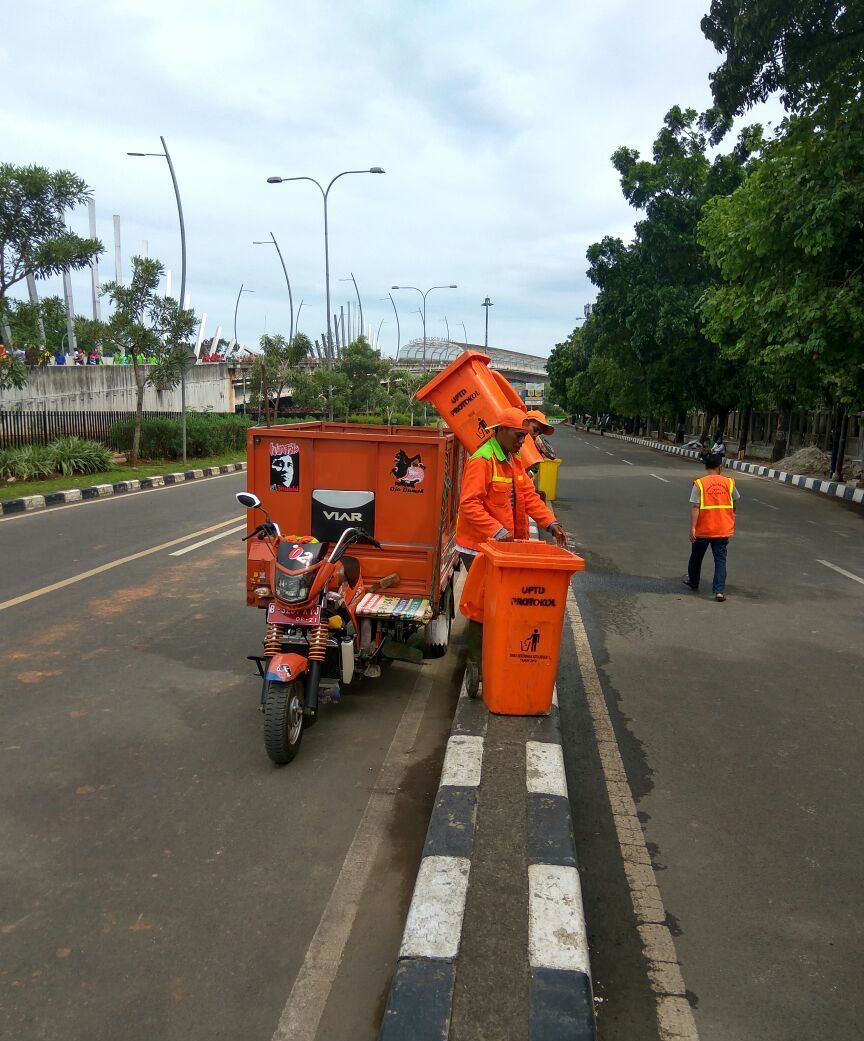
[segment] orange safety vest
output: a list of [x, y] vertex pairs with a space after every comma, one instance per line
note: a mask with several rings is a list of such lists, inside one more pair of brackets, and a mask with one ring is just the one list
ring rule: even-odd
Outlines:
[[695, 529], [696, 536], [700, 538], [728, 538], [734, 534], [735, 520], [734, 501], [735, 479], [717, 474], [697, 479], [693, 482], [699, 490], [699, 513]]

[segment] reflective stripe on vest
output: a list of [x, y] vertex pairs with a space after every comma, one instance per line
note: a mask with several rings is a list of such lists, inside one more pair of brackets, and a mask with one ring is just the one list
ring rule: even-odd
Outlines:
[[512, 484], [512, 478], [501, 476], [494, 456], [491, 458], [493, 470], [492, 479], [493, 483], [497, 483]]
[[703, 479], [696, 479], [695, 483], [699, 489], [700, 497], [699, 506], [700, 510], [734, 510], [734, 492], [735, 486], [734, 479], [730, 478], [722, 478], [728, 482], [728, 488], [729, 502], [712, 505], [706, 505], [705, 500], [705, 490], [703, 484]]

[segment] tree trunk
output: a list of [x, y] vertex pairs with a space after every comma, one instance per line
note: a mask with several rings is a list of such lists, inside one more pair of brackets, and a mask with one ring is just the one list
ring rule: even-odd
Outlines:
[[677, 413], [676, 420], [676, 428], [674, 440], [674, 444], [683, 444], [685, 435], [685, 425], [687, 413], [682, 409]]
[[703, 427], [700, 431], [700, 437], [707, 437], [715, 415], [713, 412], [706, 412], [705, 414]]
[[787, 406], [781, 406], [778, 416], [770, 462], [773, 463], [778, 461], [786, 455], [788, 440], [788, 427], [791, 416], [791, 409]]
[[665, 417], [661, 414], [658, 418], [658, 441], [665, 441]]
[[144, 389], [144, 381], [143, 374], [139, 377], [138, 364], [136, 360], [133, 364], [135, 369], [136, 387], [136, 412], [133, 433], [133, 438], [129, 461], [129, 465], [134, 468], [138, 466], [139, 460], [141, 432], [143, 411]]
[[729, 409], [722, 409], [718, 412], [717, 431], [717, 440], [720, 441], [724, 440], [726, 431], [726, 426], [728, 421], [729, 413]]
[[261, 369], [261, 391], [264, 408], [265, 420], [265, 424], [268, 428], [271, 424], [270, 419], [271, 418], [269, 394], [267, 382], [266, 366], [262, 364]]
[[832, 457], [832, 471], [831, 476], [832, 480], [843, 481], [843, 471], [848, 430], [848, 412], [844, 409], [842, 413], [842, 419], [839, 436], [836, 440], [836, 445]]
[[752, 407], [748, 405], [745, 408], [741, 417], [739, 438], [738, 451], [738, 459], [743, 460], [746, 456], [752, 412]]

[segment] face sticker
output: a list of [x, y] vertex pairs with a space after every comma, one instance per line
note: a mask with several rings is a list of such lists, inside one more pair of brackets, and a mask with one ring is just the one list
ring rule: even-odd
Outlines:
[[270, 443], [269, 448], [270, 472], [270, 491], [299, 492], [300, 476], [300, 449], [298, 443], [291, 442], [287, 443]]
[[395, 484], [400, 487], [415, 488], [424, 481], [426, 468], [419, 453], [409, 457], [405, 450], [399, 449], [395, 457], [394, 466], [390, 473], [395, 477]]

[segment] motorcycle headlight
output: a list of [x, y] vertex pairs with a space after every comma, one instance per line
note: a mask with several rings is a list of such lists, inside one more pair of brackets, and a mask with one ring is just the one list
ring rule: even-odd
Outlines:
[[302, 602], [307, 599], [313, 576], [311, 574], [293, 575], [277, 572], [275, 587], [276, 595], [280, 600], [290, 603]]

